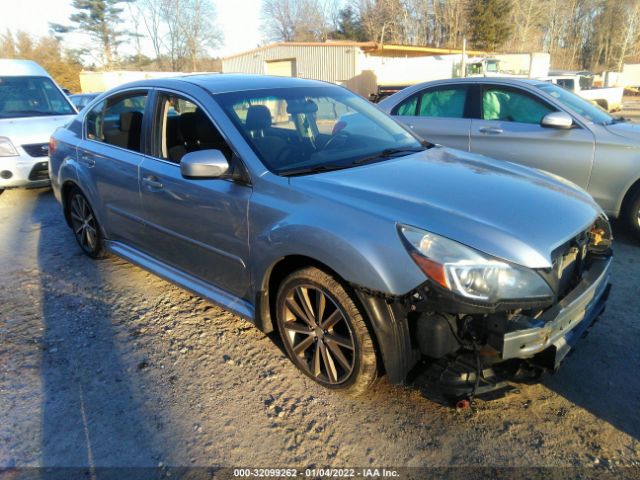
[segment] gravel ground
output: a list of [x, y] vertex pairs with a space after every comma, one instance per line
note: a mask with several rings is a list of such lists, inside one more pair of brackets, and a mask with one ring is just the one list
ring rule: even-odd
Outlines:
[[322, 389], [294, 369], [275, 342], [243, 320], [113, 256], [96, 262], [81, 254], [50, 190], [9, 190], [0, 197], [0, 457], [0, 469], [27, 466], [172, 466], [370, 467], [393, 466], [585, 467], [620, 468], [640, 465], [640, 378], [637, 373], [640, 365], [640, 245], [617, 225], [613, 289], [606, 313], [555, 376], [546, 377], [542, 384], [525, 385], [501, 399], [477, 402], [476, 407], [459, 412], [431, 401], [419, 379], [409, 386], [391, 386], [383, 379], [366, 398], [357, 400]]

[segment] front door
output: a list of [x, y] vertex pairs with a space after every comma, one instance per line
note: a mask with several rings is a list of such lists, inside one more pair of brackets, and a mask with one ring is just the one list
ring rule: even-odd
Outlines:
[[545, 128], [541, 126], [541, 120], [547, 114], [558, 109], [529, 92], [516, 88], [497, 85], [486, 85], [481, 92], [482, 98], [481, 119], [472, 120], [470, 147], [472, 152], [525, 165], [550, 172], [565, 178], [586, 189], [589, 182], [594, 151], [594, 137], [590, 131], [577, 125], [570, 129]]
[[247, 184], [229, 179], [185, 179], [180, 172], [180, 161], [185, 154], [198, 150], [220, 149], [231, 162], [231, 150], [203, 110], [191, 100], [172, 94], [159, 94], [157, 98], [155, 121], [156, 142], [159, 146], [154, 157], [145, 157], [140, 169], [141, 197], [146, 227], [144, 250], [151, 255], [187, 273], [240, 297], [247, 298], [250, 284], [249, 271], [247, 267], [249, 253], [247, 216], [249, 201], [252, 191]]

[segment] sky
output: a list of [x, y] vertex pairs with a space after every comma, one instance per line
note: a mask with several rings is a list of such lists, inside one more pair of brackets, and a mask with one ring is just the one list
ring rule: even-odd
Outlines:
[[[260, 8], [261, 0], [212, 0], [217, 9], [217, 23], [224, 35], [224, 43], [220, 48], [209, 50], [213, 56], [225, 56], [254, 48], [261, 42], [262, 38], [260, 31]], [[8, 27], [11, 31], [22, 30], [34, 35], [41, 36], [48, 34], [48, 23], [68, 24], [69, 15], [73, 12], [71, 5], [71, 0], [0, 0], [0, 32], [5, 32]], [[80, 48], [90, 43], [85, 35], [73, 34], [65, 37], [65, 45], [70, 48]], [[143, 44], [143, 53], [152, 56], [153, 50], [149, 44]], [[134, 53], [133, 45], [121, 47], [122, 53]]]

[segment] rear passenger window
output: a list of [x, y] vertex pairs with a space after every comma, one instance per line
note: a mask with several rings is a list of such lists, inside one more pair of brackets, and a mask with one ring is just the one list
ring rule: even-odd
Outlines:
[[418, 96], [415, 95], [405, 100], [400, 104], [396, 108], [394, 115], [403, 116], [415, 116], [416, 112]]
[[88, 139], [105, 143], [137, 152], [141, 152], [141, 134], [143, 115], [148, 94], [138, 92], [133, 94], [123, 95], [108, 98], [94, 107], [86, 116], [86, 135]]
[[464, 118], [464, 111], [467, 94], [467, 89], [464, 85], [459, 87], [443, 87], [427, 91], [421, 94], [418, 104], [418, 116], [431, 117]]
[[217, 129], [201, 108], [191, 101], [179, 96], [162, 94], [159, 99], [160, 111], [159, 119], [161, 128], [155, 130], [161, 138], [157, 139], [160, 146], [159, 156], [163, 159], [179, 164], [184, 155], [191, 152], [201, 150], [220, 150], [229, 161], [231, 157], [231, 149]]

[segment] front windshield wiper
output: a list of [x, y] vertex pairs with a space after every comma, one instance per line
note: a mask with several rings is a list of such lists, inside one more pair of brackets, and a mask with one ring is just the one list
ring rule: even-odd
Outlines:
[[313, 166], [303, 167], [280, 171], [278, 174], [282, 176], [295, 176], [329, 171], [333, 171], [348, 168], [352, 165], [343, 165], [331, 164], [329, 165], [317, 165]]
[[358, 165], [371, 162], [379, 159], [390, 158], [398, 156], [409, 155], [409, 154], [419, 152], [431, 147], [432, 145], [428, 143], [428, 146], [423, 144], [423, 146], [417, 147], [409, 147], [389, 148], [382, 151], [376, 154], [358, 159], [353, 162], [353, 165]]

